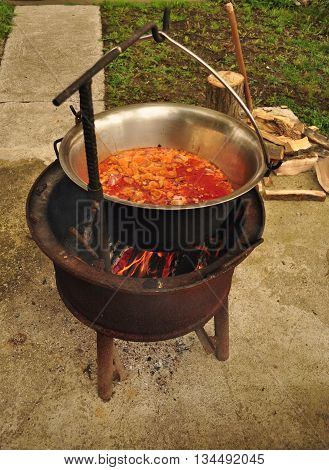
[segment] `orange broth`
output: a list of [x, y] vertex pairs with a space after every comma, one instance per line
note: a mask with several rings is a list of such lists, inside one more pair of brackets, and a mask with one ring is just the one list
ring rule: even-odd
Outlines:
[[111, 155], [100, 163], [99, 167], [101, 183], [105, 194], [137, 203], [145, 203], [157, 205], [176, 205], [193, 204], [221, 197], [231, 193], [233, 189], [225, 174], [214, 164], [198, 156], [186, 151], [171, 148], [157, 147], [129, 149]]

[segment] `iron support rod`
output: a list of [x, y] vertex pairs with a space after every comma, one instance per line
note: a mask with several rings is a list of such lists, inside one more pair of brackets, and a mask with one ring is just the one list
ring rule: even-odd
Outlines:
[[99, 178], [97, 150], [96, 136], [95, 132], [94, 115], [91, 86], [91, 80], [80, 87], [79, 91], [80, 99], [80, 107], [82, 118], [82, 123], [84, 136], [85, 148], [87, 159], [88, 176], [89, 180], [88, 185], [88, 189], [94, 193], [95, 197], [99, 202], [102, 198], [102, 189]]

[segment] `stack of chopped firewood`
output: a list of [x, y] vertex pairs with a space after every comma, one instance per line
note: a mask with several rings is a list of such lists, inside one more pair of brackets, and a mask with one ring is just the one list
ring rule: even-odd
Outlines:
[[[300, 121], [296, 115], [286, 106], [279, 107], [266, 107], [254, 109], [253, 114], [267, 146], [269, 157], [273, 160], [282, 160], [282, 165], [274, 172], [278, 176], [290, 176], [299, 174], [308, 171], [315, 171], [320, 186], [319, 190], [301, 189], [291, 189], [280, 190], [272, 189], [273, 182], [271, 178], [264, 179], [262, 187], [263, 195], [265, 199], [305, 200], [324, 200], [329, 190], [329, 139], [319, 133], [315, 126], [308, 127]], [[247, 123], [251, 126], [251, 122]]]

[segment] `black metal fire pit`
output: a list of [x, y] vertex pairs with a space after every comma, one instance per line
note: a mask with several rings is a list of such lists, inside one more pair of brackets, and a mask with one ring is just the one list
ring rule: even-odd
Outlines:
[[76, 224], [76, 209], [78, 201], [86, 200], [86, 192], [70, 181], [64, 173], [57, 161], [48, 167], [34, 183], [27, 201], [27, 221], [33, 238], [41, 249], [54, 263], [57, 286], [62, 299], [69, 310], [81, 321], [98, 332], [99, 356], [99, 393], [102, 398], [109, 398], [111, 389], [108, 372], [113, 359], [108, 351], [113, 338], [135, 341], [155, 341], [178, 337], [196, 329], [208, 348], [213, 348], [201, 327], [212, 317], [215, 317], [217, 339], [214, 346], [218, 358], [224, 360], [228, 358], [228, 319], [227, 300], [234, 268], [247, 257], [254, 248], [260, 243], [264, 225], [264, 210], [262, 200], [255, 189], [240, 198], [243, 215], [236, 230], [229, 228], [235, 239], [228, 250], [223, 250], [224, 254], [211, 264], [203, 269], [167, 278], [139, 278], [118, 276], [92, 266], [87, 263], [71, 249], [69, 229]]

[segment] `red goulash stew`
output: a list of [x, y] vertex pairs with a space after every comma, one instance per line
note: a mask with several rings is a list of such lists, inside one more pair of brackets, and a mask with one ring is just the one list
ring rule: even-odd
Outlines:
[[99, 166], [101, 183], [105, 194], [138, 203], [145, 203], [159, 205], [177, 205], [192, 204], [217, 198], [230, 194], [233, 189], [225, 174], [214, 164], [198, 156], [186, 151], [169, 148], [153, 147], [121, 151], [108, 157]]

